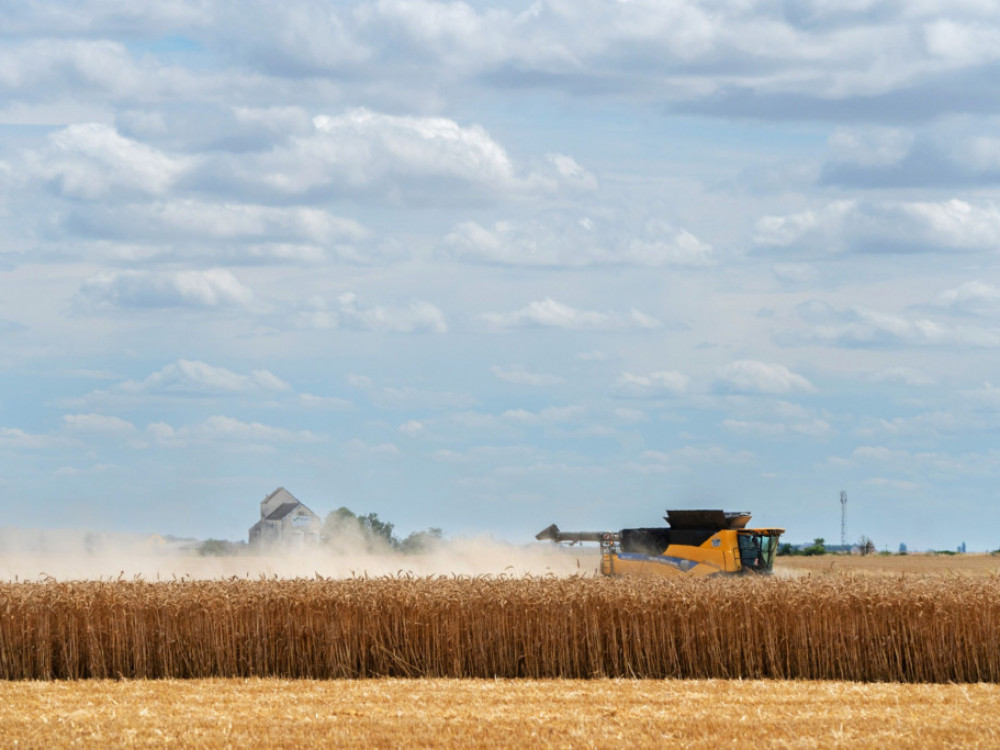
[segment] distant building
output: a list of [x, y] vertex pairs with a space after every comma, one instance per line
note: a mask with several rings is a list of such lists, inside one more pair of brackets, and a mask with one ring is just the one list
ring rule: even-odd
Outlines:
[[299, 548], [318, 541], [322, 522], [319, 516], [302, 503], [283, 487], [279, 487], [260, 502], [261, 519], [249, 529], [249, 546], [259, 549], [275, 547], [286, 548]]

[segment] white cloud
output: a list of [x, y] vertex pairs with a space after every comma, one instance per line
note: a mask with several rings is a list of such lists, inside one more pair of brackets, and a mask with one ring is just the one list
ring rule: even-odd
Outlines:
[[650, 450], [642, 452], [638, 460], [629, 464], [626, 468], [639, 473], [671, 473], [691, 470], [695, 466], [707, 463], [745, 464], [753, 461], [755, 457], [753, 453], [748, 451], [731, 451], [718, 445], [709, 445], [700, 446], [686, 446], [666, 452]]
[[323, 437], [306, 429], [297, 431], [279, 427], [268, 426], [258, 422], [245, 422], [229, 417], [217, 415], [208, 418], [201, 423], [175, 428], [165, 423], [152, 423], [147, 426], [145, 435], [154, 443], [169, 447], [184, 447], [190, 445], [260, 444], [313, 443], [322, 441]]
[[420, 389], [409, 386], [378, 386], [367, 376], [349, 373], [345, 378], [348, 385], [366, 391], [371, 402], [381, 408], [392, 409], [432, 409], [465, 408], [477, 404], [475, 398], [463, 393]]
[[353, 402], [348, 400], [335, 397], [321, 396], [305, 393], [299, 395], [299, 400], [302, 405], [309, 408], [317, 408], [339, 410], [346, 410], [355, 408]]
[[128, 380], [121, 382], [106, 390], [96, 390], [81, 398], [60, 399], [59, 403], [68, 406], [98, 405], [137, 401], [141, 402], [152, 399], [195, 398], [212, 396], [272, 394], [291, 390], [291, 386], [267, 370], [254, 370], [245, 375], [200, 361], [180, 359], [138, 381]]
[[963, 284], [956, 288], [939, 293], [931, 303], [955, 313], [983, 316], [995, 316], [1000, 314], [1000, 288], [980, 281], [972, 281]]
[[494, 376], [500, 380], [519, 385], [524, 385], [536, 387], [543, 387], [557, 385], [565, 383], [565, 378], [553, 375], [528, 371], [525, 367], [518, 365], [503, 367], [496, 365], [490, 368]]
[[797, 283], [805, 283], [814, 281], [818, 278], [819, 274], [817, 269], [814, 265], [806, 263], [777, 263], [772, 266], [772, 270], [776, 278], [784, 282]]
[[795, 437], [803, 436], [820, 438], [830, 436], [833, 431], [829, 423], [822, 419], [814, 419], [803, 422], [794, 422], [786, 423], [780, 422], [750, 421], [727, 419], [722, 422], [723, 429], [727, 432], [739, 435], [769, 437], [774, 438], [790, 436]]
[[548, 163], [539, 171], [528, 171], [515, 165], [505, 149], [478, 125], [463, 126], [448, 118], [389, 115], [361, 108], [334, 115], [316, 115], [311, 134], [295, 135], [269, 152], [250, 155], [221, 155], [204, 163], [199, 181], [209, 185], [227, 185], [226, 190], [256, 190], [259, 194], [276, 198], [364, 194], [378, 196], [394, 203], [404, 200], [422, 204], [438, 202], [443, 199], [451, 202], [509, 194], [547, 192], [567, 188], [589, 188], [592, 180], [581, 169], [566, 171], [567, 157]]
[[975, 204], [956, 199], [939, 202], [866, 201], [848, 200], [833, 202], [819, 209], [781, 216], [765, 216], [757, 222], [754, 238], [756, 245], [804, 250], [821, 255], [842, 252], [975, 252], [996, 251], [1000, 246], [1000, 206], [990, 202]]
[[928, 318], [913, 318], [895, 313], [879, 311], [859, 306], [839, 311], [819, 299], [800, 304], [796, 311], [807, 327], [800, 330], [778, 334], [776, 338], [788, 343], [808, 343], [852, 347], [923, 346], [965, 346], [987, 348], [1000, 347], [1000, 331], [994, 329], [936, 321]]
[[287, 391], [291, 386], [267, 370], [256, 370], [247, 375], [241, 375], [225, 368], [210, 365], [204, 362], [181, 359], [168, 365], [139, 382], [127, 381], [116, 387], [114, 391], [134, 395], [206, 395]]
[[145, 144], [123, 137], [112, 127], [97, 122], [72, 125], [51, 135], [46, 149], [26, 155], [26, 171], [28, 176], [43, 180], [67, 197], [90, 200], [108, 197], [112, 193], [120, 190], [140, 195], [155, 196], [165, 194], [190, 164], [190, 160], [170, 157]]
[[817, 390], [807, 379], [793, 372], [783, 365], [767, 363], [751, 360], [739, 360], [716, 369], [716, 385], [723, 390], [741, 392], [779, 394], [794, 392], [812, 392]]
[[935, 384], [935, 380], [925, 372], [917, 368], [901, 366], [897, 367], [887, 368], [874, 373], [869, 377], [875, 382], [913, 386], [929, 386]]
[[117, 417], [98, 414], [74, 414], [70, 415], [64, 415], [63, 420], [64, 428], [73, 433], [79, 433], [113, 435], [132, 434], [136, 428], [132, 423]]
[[837, 162], [869, 167], [881, 167], [897, 163], [908, 154], [913, 145], [915, 138], [912, 133], [898, 128], [839, 128], [827, 141], [833, 159]]
[[352, 439], [343, 445], [346, 451], [353, 453], [361, 453], [375, 455], [397, 455], [399, 451], [398, 447], [394, 444], [390, 443], [372, 444], [367, 443], [359, 439]]
[[444, 248], [447, 255], [456, 259], [504, 265], [551, 267], [584, 267], [596, 265], [677, 266], [704, 266], [713, 263], [712, 247], [685, 230], [679, 230], [659, 222], [649, 222], [644, 233], [639, 236], [630, 235], [626, 228], [610, 222], [597, 223], [590, 219], [559, 215], [548, 215], [526, 223], [498, 222], [487, 228], [475, 222], [465, 222], [456, 226], [445, 238]]
[[985, 382], [978, 388], [961, 391], [961, 395], [974, 402], [993, 408], [1000, 408], [1000, 386], [995, 386], [989, 382]]
[[[67, 88], [72, 84], [142, 100], [169, 91], [174, 77], [150, 64], [135, 63], [121, 45], [93, 41], [78, 53], [66, 36], [142, 38], [189, 34], [206, 44], [215, 59], [250, 72], [261, 90], [283, 90], [302, 81], [338, 83], [321, 90], [329, 97], [346, 89], [356, 98], [435, 102], [448, 90], [463, 92], [471, 82], [511, 89], [530, 87], [560, 90], [592, 98], [599, 95], [676, 102], [713, 112], [727, 108], [741, 114], [781, 117], [801, 110], [816, 117], [860, 109], [860, 114], [896, 120], [909, 110], [962, 111], [990, 94], [988, 69], [998, 58], [993, 8], [989, 2], [895, 4], [800, 4], [790, 13], [778, 13], [766, 2], [711, 6], [692, 0], [670, 3], [642, 0], [623, 2], [545, 0], [514, 8], [425, 0], [385, 0], [327, 5], [304, 0], [291, 0], [277, 9], [270, 3], [249, 0], [239, 4], [179, 4], [176, 10], [142, 8], [123, 14], [115, 3], [81, 10], [41, 3], [8, 12], [4, 30], [50, 38], [42, 52], [16, 51], [2, 67], [17, 71], [16, 90], [37, 98], [39, 89]], [[955, 76], [965, 84], [955, 93]], [[174, 89], [195, 88], [173, 82]]]
[[98, 310], [122, 308], [244, 308], [254, 303], [254, 293], [227, 269], [216, 268], [204, 270], [174, 271], [106, 271], [98, 273], [85, 281], [78, 292], [77, 299], [83, 307]]
[[968, 5], [944, 19], [937, 4], [850, 7], [814, 3], [797, 6], [793, 14], [776, 14], [766, 2], [714, 7], [695, 2], [663, 3], [650, 0], [610, 3], [589, 0], [570, 4], [552, 1], [538, 2], [521, 12], [496, 8], [473, 9], [463, 3], [442, 3], [425, 0], [385, 0], [360, 16], [369, 35], [387, 26], [415, 63], [481, 75], [493, 70], [508, 85], [549, 85], [592, 95], [604, 91], [662, 99], [750, 95], [815, 98], [833, 104], [856, 97], [872, 97], [909, 88], [924, 77], [986, 65], [998, 57], [988, 4]]
[[500, 330], [524, 327], [548, 327], [579, 330], [651, 329], [659, 326], [658, 321], [635, 309], [624, 315], [612, 311], [603, 312], [580, 310], [558, 302], [550, 298], [532, 302], [520, 309], [502, 313], [486, 313], [479, 316], [489, 327]]
[[520, 409], [508, 410], [501, 415], [503, 419], [509, 422], [526, 425], [544, 425], [561, 423], [578, 420], [584, 416], [586, 409], [580, 406], [555, 406], [544, 408], [537, 412]]
[[[124, 44], [106, 39], [84, 39], [62, 38], [52, 30], [60, 24], [53, 19], [54, 23], [48, 29], [38, 29], [42, 38], [13, 42], [10, 37], [0, 52], [0, 89], [12, 100], [41, 101], [57, 100], [70, 94], [83, 94], [88, 100], [128, 100], [148, 102], [183, 87], [196, 87], [196, 76], [182, 68], [168, 68], [159, 64], [150, 55], [140, 60], [133, 57]], [[5, 32], [11, 34], [10, 26], [5, 23]]]
[[895, 437], [938, 437], [958, 434], [963, 427], [967, 427], [968, 423], [958, 418], [955, 414], [947, 412], [935, 412], [916, 415], [912, 417], [896, 417], [889, 419], [879, 419], [868, 422], [854, 431], [856, 435], [866, 438], [880, 437], [888, 435]]
[[72, 441], [67, 437], [54, 434], [33, 434], [18, 428], [0, 427], [0, 448], [11, 449], [37, 450], [42, 451], [58, 447], [72, 445]]
[[660, 371], [642, 375], [622, 372], [615, 384], [615, 390], [627, 395], [642, 396], [653, 396], [663, 394], [679, 395], [687, 391], [690, 384], [690, 377], [676, 371]]
[[179, 199], [129, 206], [112, 205], [97, 209], [90, 207], [72, 218], [72, 228], [88, 235], [120, 240], [131, 240], [157, 244], [195, 241], [205, 243], [286, 243], [328, 246], [343, 242], [356, 242], [366, 238], [369, 232], [356, 221], [337, 217], [322, 209], [305, 207], [274, 207], [237, 203], [212, 203], [188, 199]]
[[644, 422], [649, 420], [649, 416], [642, 410], [627, 408], [615, 408], [612, 413], [618, 419], [625, 422], [634, 423]]
[[414, 437], [423, 433], [425, 429], [425, 424], [417, 420], [409, 420], [398, 427], [399, 431], [407, 436]]
[[925, 481], [936, 476], [950, 477], [961, 476], [995, 476], [1000, 470], [1000, 452], [995, 450], [979, 453], [951, 454], [939, 451], [912, 452], [880, 446], [861, 446], [854, 450], [848, 459], [830, 459], [838, 465], [864, 467], [870, 465], [884, 466], [899, 474], [911, 475]]
[[321, 297], [312, 297], [297, 314], [297, 323], [302, 327], [321, 329], [349, 329], [409, 333], [419, 332], [444, 333], [448, 328], [444, 313], [433, 304], [423, 301], [413, 301], [406, 307], [371, 306], [363, 307], [358, 304], [357, 295], [350, 293], [342, 293], [331, 304]]

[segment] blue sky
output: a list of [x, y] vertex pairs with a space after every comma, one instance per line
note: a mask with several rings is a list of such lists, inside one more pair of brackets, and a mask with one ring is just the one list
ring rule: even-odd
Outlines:
[[282, 484], [321, 514], [342, 505], [393, 520], [403, 532], [429, 526], [523, 542], [548, 523], [596, 530], [655, 524], [668, 506], [751, 510], [760, 524], [786, 526], [790, 540], [840, 539], [839, 491], [849, 492], [848, 539], [867, 534], [881, 547], [997, 549], [1000, 538], [989, 523], [999, 474], [1000, 349], [1000, 9], [988, 2], [663, 2], [650, 0], [447, 3], [426, 0], [130, 3], [111, 1], [0, 3], [0, 480], [4, 524], [243, 538], [264, 495]]

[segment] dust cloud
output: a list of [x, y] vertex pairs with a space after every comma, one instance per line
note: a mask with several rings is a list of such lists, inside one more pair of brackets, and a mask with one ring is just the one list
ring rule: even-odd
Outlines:
[[0, 528], [0, 581], [144, 579], [149, 581], [183, 579], [201, 580], [268, 577], [289, 578], [316, 577], [338, 578], [412, 575], [417, 576], [548, 576], [595, 575], [599, 562], [598, 548], [565, 547], [546, 542], [515, 545], [483, 536], [440, 540], [418, 555], [344, 544], [269, 551], [266, 555], [243, 551], [225, 555], [201, 555], [199, 542], [151, 536], [62, 530]]

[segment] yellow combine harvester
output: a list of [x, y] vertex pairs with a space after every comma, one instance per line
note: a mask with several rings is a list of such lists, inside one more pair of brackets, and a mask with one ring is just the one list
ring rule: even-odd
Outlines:
[[745, 528], [751, 516], [744, 512], [727, 512], [720, 510], [668, 510], [665, 518], [669, 527], [623, 529], [617, 532], [562, 532], [554, 523], [536, 535], [536, 539], [560, 542], [598, 542], [602, 546], [601, 573], [608, 576], [635, 576], [658, 577], [684, 576], [697, 577], [721, 574], [771, 573], [779, 538], [784, 528]]

